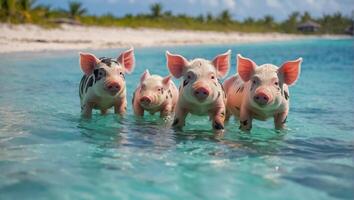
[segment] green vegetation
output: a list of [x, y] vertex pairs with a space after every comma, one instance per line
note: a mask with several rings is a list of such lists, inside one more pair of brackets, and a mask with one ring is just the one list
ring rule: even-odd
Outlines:
[[250, 17], [242, 21], [232, 19], [232, 14], [227, 10], [222, 11], [219, 15], [215, 16], [209, 13], [195, 17], [189, 16], [183, 14], [175, 15], [170, 11], [164, 11], [162, 3], [151, 4], [150, 9], [150, 13], [134, 15], [129, 14], [123, 17], [116, 17], [112, 14], [107, 14], [100, 16], [88, 15], [86, 10], [80, 2], [70, 1], [66, 10], [53, 9], [49, 6], [36, 4], [34, 0], [0, 0], [0, 22], [13, 23], [31, 23], [51, 27], [56, 25], [55, 20], [59, 18], [65, 18], [70, 19], [85, 25], [113, 26], [124, 27], [144, 27], [170, 29], [205, 30], [223, 31], [256, 32], [271, 32], [294, 33], [298, 33], [297, 28], [299, 23], [311, 20], [321, 25], [321, 27], [317, 33], [321, 34], [325, 33], [332, 34], [342, 34], [346, 28], [353, 23], [349, 16], [344, 16], [340, 13], [336, 13], [332, 15], [324, 15], [319, 18], [314, 18], [307, 12], [302, 13], [296, 12], [290, 14], [288, 18], [281, 22], [275, 21], [273, 17], [268, 15], [261, 19], [255, 19]]

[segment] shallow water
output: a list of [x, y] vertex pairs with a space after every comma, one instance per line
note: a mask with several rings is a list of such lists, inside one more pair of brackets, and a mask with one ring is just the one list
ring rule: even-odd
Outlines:
[[[137, 120], [133, 117], [131, 105], [128, 106], [128, 115], [123, 119], [118, 118], [111, 112], [103, 117], [96, 113], [91, 121], [81, 121], [78, 91], [78, 87], [81, 76], [77, 52], [33, 53], [5, 54], [0, 56], [0, 199], [206, 199], [354, 199], [353, 131], [354, 127], [353, 120], [354, 109], [353, 70], [354, 59], [353, 40], [305, 40], [300, 41], [219, 46], [170, 47], [171, 52], [177, 52], [189, 58], [196, 57], [205, 57], [211, 59], [218, 53], [222, 53], [229, 48], [233, 51], [232, 67], [230, 74], [235, 73], [235, 54], [240, 53], [255, 60], [258, 64], [269, 63], [280, 65], [283, 61], [301, 56], [304, 60], [300, 80], [291, 89], [291, 108], [286, 131], [276, 132], [273, 128], [272, 120], [265, 122], [255, 121], [251, 134], [240, 133], [237, 122], [232, 120], [226, 126], [226, 132], [223, 138], [213, 138], [210, 124], [206, 117], [188, 117], [187, 124], [183, 132], [176, 132], [168, 128], [155, 116], [146, 115], [144, 120]], [[128, 94], [128, 101], [130, 104], [133, 89], [141, 74], [147, 66], [153, 74], [167, 75], [164, 54], [165, 48], [137, 48], [136, 52], [137, 64], [134, 74], [127, 76]], [[94, 51], [100, 56], [116, 56], [120, 50]]]

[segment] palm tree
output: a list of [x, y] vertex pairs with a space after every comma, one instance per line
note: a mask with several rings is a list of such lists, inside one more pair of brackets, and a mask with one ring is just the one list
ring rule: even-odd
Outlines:
[[70, 17], [74, 19], [75, 18], [79, 17], [85, 14], [87, 11], [86, 9], [82, 7], [82, 3], [80, 2], [73, 1], [69, 2], [69, 10], [68, 12]]
[[297, 23], [298, 21], [298, 17], [299, 19], [300, 13], [296, 11], [292, 13], [291, 13], [288, 18], [288, 21]]
[[289, 32], [287, 33], [294, 32], [296, 31], [296, 26], [297, 28], [298, 21], [300, 14], [299, 12], [295, 12], [291, 13], [288, 17], [289, 18], [285, 20], [282, 24], [284, 31]]
[[305, 22], [311, 20], [312, 18], [309, 12], [305, 11], [303, 15], [301, 17], [301, 22]]
[[1, 15], [4, 15], [8, 18], [6, 19], [10, 19], [13, 15], [14, 17], [16, 10], [16, 0], [1, 0], [0, 3], [1, 4], [0, 7]]
[[51, 11], [52, 11], [50, 6], [48, 5], [39, 5], [34, 8], [34, 9], [38, 15], [43, 17], [45, 18], [49, 18], [52, 13]]
[[229, 11], [228, 10], [224, 10], [220, 13], [219, 17], [220, 21], [224, 23], [228, 23], [231, 22], [231, 15]]
[[35, 2], [35, 0], [17, 0], [17, 2], [19, 9], [21, 15], [24, 21], [30, 22], [32, 20], [30, 11], [33, 9], [33, 6]]
[[163, 7], [161, 3], [154, 3], [156, 4], [152, 4], [150, 7], [151, 12], [151, 16], [154, 18], [158, 18], [161, 17], [162, 13], [162, 11]]
[[270, 15], [266, 15], [265, 17], [264, 15], [263, 23], [268, 27], [273, 27], [275, 25], [274, 20], [274, 18]]
[[17, 0], [18, 3], [21, 10], [23, 11], [27, 11], [27, 12], [31, 10], [32, 10], [33, 6], [35, 2], [35, 0]]
[[213, 20], [213, 15], [209, 12], [208, 11], [206, 18], [207, 23], [208, 22], [212, 22], [214, 19]]
[[247, 24], [252, 24], [256, 21], [251, 17], [246, 17], [248, 18], [244, 19], [244, 23]]

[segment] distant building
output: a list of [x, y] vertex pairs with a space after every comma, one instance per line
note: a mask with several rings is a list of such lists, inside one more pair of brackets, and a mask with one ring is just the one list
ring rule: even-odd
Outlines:
[[309, 20], [310, 21], [307, 21], [298, 25], [297, 27], [297, 31], [298, 30], [302, 32], [317, 32], [321, 27], [321, 25], [313, 21]]

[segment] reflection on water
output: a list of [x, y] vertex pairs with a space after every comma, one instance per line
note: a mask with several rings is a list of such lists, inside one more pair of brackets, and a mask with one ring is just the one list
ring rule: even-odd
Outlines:
[[[233, 118], [228, 122], [223, 136], [213, 134], [209, 120], [205, 117], [188, 116], [186, 127], [181, 131], [170, 129], [171, 120], [167, 121], [161, 120], [158, 115], [135, 118], [132, 114], [132, 108], [128, 106], [128, 115], [122, 118], [110, 113], [104, 116], [96, 112], [91, 120], [80, 119], [80, 109], [77, 91], [81, 72], [77, 64], [77, 54], [65, 53], [53, 56], [38, 54], [0, 59], [0, 183], [0, 199], [189, 199], [353, 199], [354, 166], [353, 161], [353, 107], [340, 105], [352, 105], [353, 93], [353, 74], [347, 72], [352, 70], [353, 62], [351, 40], [330, 41], [320, 40], [256, 45], [175, 47], [173, 52], [179, 52], [191, 58], [199, 54], [211, 59], [214, 55], [226, 48], [233, 48], [233, 54], [240, 53], [253, 58], [259, 63], [271, 63], [280, 64], [285, 60], [303, 56], [304, 60], [301, 77], [297, 85], [291, 88], [291, 108], [286, 131], [274, 131], [272, 120], [265, 122], [255, 121], [251, 134], [238, 131], [238, 124]], [[126, 79], [128, 88], [135, 88], [136, 81], [144, 70], [144, 66], [155, 66], [150, 72], [165, 75], [163, 55], [164, 49], [157, 48], [137, 49], [136, 55], [138, 63], [135, 72]], [[115, 56], [116, 51], [98, 51], [97, 55]], [[235, 72], [235, 63], [233, 59], [231, 73]], [[133, 95], [128, 92], [128, 103]]]

